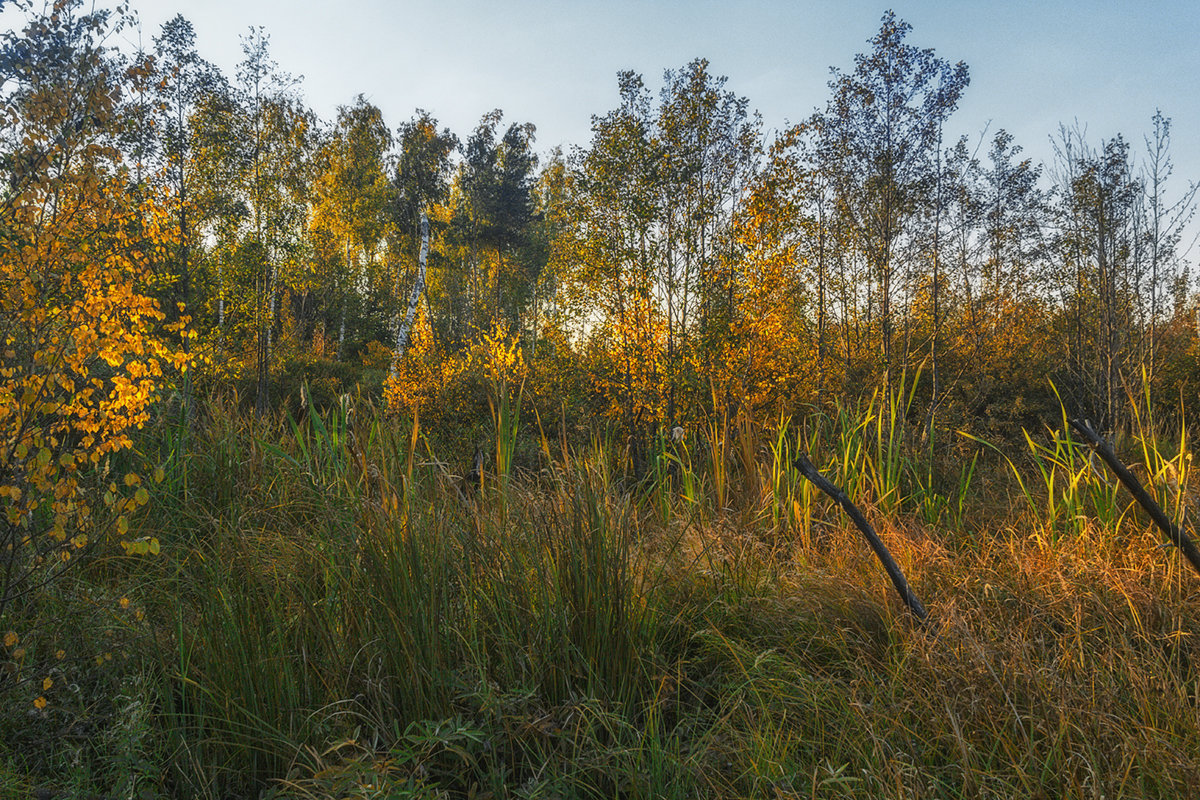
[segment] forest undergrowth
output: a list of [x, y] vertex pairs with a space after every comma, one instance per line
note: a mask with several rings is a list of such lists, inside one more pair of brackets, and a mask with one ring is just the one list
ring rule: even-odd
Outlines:
[[[1200, 676], [1196, 667], [1200, 580], [1058, 420], [1016, 445], [986, 446], [968, 436], [932, 455], [896, 398], [762, 429], [738, 417], [656, 443], [645, 479], [628, 478], [628, 451], [602, 433], [575, 444], [510, 418], [506, 403], [495, 407], [493, 452], [537, 450], [528, 467], [489, 463], [474, 484], [467, 460], [439, 453], [418, 425], [348, 397], [327, 412], [255, 423], [230, 400], [212, 399], [190, 431], [163, 423], [142, 442], [142, 455], [163, 465], [163, 479], [130, 533], [162, 542], [160, 555], [98, 556], [9, 610], [5, 626], [26, 632], [4, 652], [2, 796], [270, 798], [543, 797], [1187, 797], [1200, 789]], [[866, 511], [930, 612], [930, 626], [909, 615], [858, 532], [790, 464], [803, 450]], [[1117, 444], [1179, 521], [1194, 489], [1189, 440], [1148, 425]]]

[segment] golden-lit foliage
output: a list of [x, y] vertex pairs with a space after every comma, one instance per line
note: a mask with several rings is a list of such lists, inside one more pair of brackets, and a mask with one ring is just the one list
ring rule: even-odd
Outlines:
[[421, 415], [437, 404], [443, 392], [461, 370], [461, 364], [452, 357], [448, 357], [439, 349], [435, 348], [425, 311], [420, 309], [412, 327], [408, 349], [402, 357], [395, 359], [391, 372], [384, 386], [384, 397], [389, 408], [398, 411], [404, 410]]
[[[46, 27], [31, 38], [31, 47], [60, 48], [61, 63], [22, 63], [16, 90], [4, 99], [7, 120], [21, 136], [9, 158], [29, 168], [16, 171], [0, 210], [4, 241], [0, 253], [0, 501], [3, 512], [5, 557], [31, 569], [48, 560], [66, 562], [97, 533], [97, 520], [116, 520], [116, 532], [123, 537], [128, 529], [127, 513], [148, 502], [148, 492], [138, 473], [109, 478], [113, 457], [133, 446], [133, 434], [146, 423], [164, 376], [186, 368], [186, 356], [164, 338], [164, 313], [148, 292], [154, 281], [153, 266], [167, 256], [172, 230], [164, 199], [151, 188], [133, 185], [121, 155], [104, 134], [118, 124], [118, 91], [110, 67], [89, 43], [102, 22], [72, 17], [69, 8], [56, 8]], [[189, 336], [187, 316], [181, 315], [170, 332]], [[16, 571], [0, 589], [4, 598], [21, 571]]]
[[659, 422], [665, 418], [664, 375], [664, 360], [666, 348], [666, 323], [652, 299], [644, 292], [631, 292], [617, 299], [617, 316], [610, 328], [602, 329], [593, 340], [593, 346], [600, 349], [603, 367], [591, 376], [595, 391], [605, 399], [604, 415], [612, 422], [627, 424], [634, 428]]
[[[469, 396], [476, 385], [496, 388], [519, 387], [523, 385], [528, 369], [520, 342], [503, 323], [497, 322], [470, 349], [448, 354], [433, 345], [426, 314], [422, 309], [414, 324], [410, 345], [404, 355], [396, 360], [384, 387], [384, 395], [387, 406], [395, 411], [415, 412], [423, 418], [428, 416], [435, 419], [446, 413], [469, 413], [468, 409], [454, 406], [465, 394]], [[493, 403], [499, 398], [489, 397]]]
[[734, 220], [733, 234], [740, 256], [731, 293], [738, 297], [738, 312], [729, 324], [728, 335], [715, 337], [718, 352], [713, 359], [714, 383], [726, 387], [752, 412], [767, 412], [767, 417], [784, 409], [793, 409], [810, 396], [816, 352], [808, 317], [810, 293], [805, 291], [804, 279], [808, 261], [805, 243], [814, 235], [814, 227], [792, 195], [803, 180], [794, 163], [776, 158], [752, 187]]
[[469, 362], [481, 370], [483, 378], [491, 386], [496, 386], [521, 383], [524, 379], [527, 369], [522, 349], [519, 340], [508, 326], [501, 322], [496, 322], [489, 331], [483, 334], [479, 342], [470, 352]]

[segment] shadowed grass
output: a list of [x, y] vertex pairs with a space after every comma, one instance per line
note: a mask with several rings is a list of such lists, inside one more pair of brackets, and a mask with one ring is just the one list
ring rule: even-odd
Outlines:
[[[325, 414], [255, 427], [216, 403], [191, 441], [187, 491], [166, 491], [140, 525], [165, 543], [159, 560], [113, 559], [80, 575], [113, 598], [130, 593], [147, 614], [94, 690], [127, 700], [51, 707], [46, 727], [89, 723], [118, 741], [137, 742], [124, 785], [161, 797], [946, 797], [1188, 797], [1200, 787], [1199, 585], [1136, 513], [1098, 514], [1086, 453], [1062, 436], [996, 463], [932, 465], [896, 405], [809, 419], [806, 431], [783, 420], [755, 450], [750, 425], [734, 419], [720, 479], [682, 443], [660, 442], [661, 476], [632, 490], [613, 474], [620, 450], [600, 436], [578, 452], [567, 447], [537, 475], [519, 472], [472, 491], [435, 458], [416, 425], [349, 399]], [[937, 638], [915, 629], [867, 547], [834, 508], [795, 475], [790, 462], [799, 449], [825, 456], [821, 467], [860, 492], [858, 499], [941, 625]], [[1149, 483], [1182, 515], [1190, 485], [1188, 438], [1147, 428], [1135, 439]], [[73, 757], [62, 741], [0, 763], [0, 786], [32, 786]], [[114, 790], [114, 757], [94, 749], [108, 768], [74, 772], [61, 791]], [[918, 476], [952, 504], [932, 514]], [[70, 636], [100, 646], [100, 628], [78, 627]], [[153, 709], [143, 716], [89, 709]]]

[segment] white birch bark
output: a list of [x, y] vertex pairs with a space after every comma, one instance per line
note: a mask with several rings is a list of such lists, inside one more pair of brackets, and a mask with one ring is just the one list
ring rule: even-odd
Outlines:
[[417, 279], [412, 291], [405, 318], [397, 329], [392, 371], [394, 377], [397, 362], [405, 354], [409, 341], [409, 337], [421, 295], [424, 291], [426, 279], [426, 268], [429, 246], [429, 222], [426, 214], [423, 210], [420, 220], [421, 241], [418, 260], [418, 272]]

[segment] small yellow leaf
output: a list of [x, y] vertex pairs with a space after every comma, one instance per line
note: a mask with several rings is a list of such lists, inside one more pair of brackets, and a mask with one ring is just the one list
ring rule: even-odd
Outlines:
[[43, 696], [39, 696], [34, 702], [35, 707], [40, 710], [44, 709], [47, 705], [47, 699]]
[[53, 681], [50, 677], [46, 677], [42, 683], [42, 687], [43, 691], [48, 691], [53, 685]]
[[19, 640], [18, 634], [14, 631], [8, 631], [4, 637], [4, 646], [10, 648], [16, 645]]
[[117, 530], [119, 535], [124, 535], [128, 532], [129, 524], [127, 517], [121, 516], [117, 522]]

